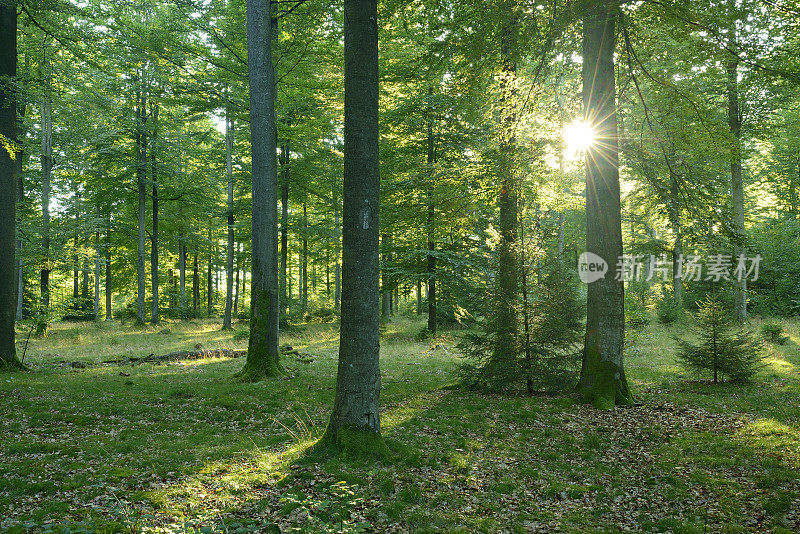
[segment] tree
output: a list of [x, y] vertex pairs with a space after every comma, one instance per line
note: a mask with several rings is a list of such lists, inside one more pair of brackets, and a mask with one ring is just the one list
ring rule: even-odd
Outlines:
[[271, 57], [272, 43], [271, 0], [247, 0], [248, 66], [250, 94], [250, 123], [252, 154], [253, 195], [252, 202], [252, 249], [251, 322], [247, 361], [237, 376], [243, 380], [256, 381], [281, 373], [278, 349], [279, 300], [277, 262], [277, 169], [274, 94], [274, 76]]
[[0, 370], [23, 368], [16, 356], [15, 340], [16, 290], [15, 234], [16, 224], [17, 176], [17, 165], [15, 161], [17, 119], [14, 81], [16, 77], [17, 59], [17, 18], [16, 3], [9, 0], [1, 0], [0, 5], [0, 246], [5, 251], [0, 257]]
[[699, 303], [699, 309], [695, 319], [696, 323], [695, 328], [700, 343], [693, 344], [680, 339], [675, 339], [679, 345], [677, 356], [684, 366], [693, 371], [711, 371], [714, 383], [722, 382], [726, 376], [734, 380], [746, 380], [756, 372], [763, 357], [761, 347], [752, 334], [740, 327], [734, 333], [734, 326], [725, 309], [716, 296], [708, 295], [705, 301]]
[[587, 226], [586, 249], [604, 259], [611, 271], [605, 277], [589, 284], [587, 299], [587, 325], [581, 373], [578, 389], [586, 400], [603, 409], [632, 402], [623, 366], [624, 318], [624, 288], [622, 280], [615, 279], [614, 272], [618, 259], [622, 257], [622, 241], [619, 176], [619, 158], [614, 59], [616, 22], [619, 12], [619, 2], [615, 0], [593, 0], [586, 3], [583, 18], [583, 93], [585, 120], [594, 128], [595, 140], [586, 150], [586, 216]]
[[322, 440], [345, 452], [383, 455], [387, 448], [380, 434], [379, 397], [380, 390], [379, 345], [379, 174], [378, 98], [379, 94], [377, 0], [345, 0], [345, 101], [342, 287], [340, 343], [336, 390], [333, 412]]

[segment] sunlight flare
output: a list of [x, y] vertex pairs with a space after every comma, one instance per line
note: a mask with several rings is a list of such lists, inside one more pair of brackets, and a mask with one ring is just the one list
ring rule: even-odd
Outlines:
[[596, 142], [596, 132], [593, 126], [584, 120], [577, 120], [564, 127], [565, 155], [568, 159], [572, 159], [582, 154]]

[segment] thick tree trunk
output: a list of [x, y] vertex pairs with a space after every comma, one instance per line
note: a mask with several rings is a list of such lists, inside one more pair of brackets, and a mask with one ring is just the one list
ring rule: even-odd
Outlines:
[[228, 216], [226, 272], [226, 300], [223, 324], [223, 330], [232, 330], [233, 292], [234, 248], [235, 244], [234, 237], [234, 185], [232, 167], [233, 135], [233, 122], [229, 115], [229, 110], [226, 109], [226, 160]]
[[382, 455], [388, 452], [380, 434], [379, 398], [380, 386], [379, 353], [379, 188], [378, 115], [378, 36], [376, 0], [344, 0], [345, 68], [344, 185], [343, 234], [343, 281], [339, 359], [334, 408], [323, 440], [346, 452], [365, 455]]
[[[16, 357], [15, 336], [16, 291], [15, 278], [15, 242], [17, 185], [17, 165], [4, 145], [0, 145], [0, 247], [4, 252], [0, 257], [0, 370], [19, 369], [23, 366]], [[0, 134], [10, 142], [16, 143], [17, 137], [16, 97], [13, 82], [16, 78], [17, 52], [17, 16], [16, 5], [12, 3], [0, 3]]]
[[280, 324], [288, 325], [289, 295], [287, 292], [288, 276], [287, 268], [288, 260], [288, 233], [289, 181], [290, 177], [289, 162], [288, 144], [284, 143], [281, 148], [282, 177], [281, 184], [281, 215], [280, 238], [280, 295], [279, 299], [280, 305]]
[[[746, 254], [745, 241], [744, 202], [744, 192], [742, 174], [741, 135], [741, 114], [739, 104], [738, 75], [739, 58], [732, 53], [726, 65], [727, 77], [728, 119], [729, 127], [733, 140], [731, 164], [731, 191], [733, 202], [733, 224], [736, 235], [734, 257], [735, 261]], [[743, 275], [740, 280], [734, 280], [735, 291], [734, 310], [737, 321], [741, 324], [747, 320], [747, 280]], [[734, 50], [736, 46], [736, 32], [733, 28], [731, 40]]]
[[624, 324], [624, 282], [615, 279], [614, 273], [617, 263], [623, 252], [620, 207], [618, 134], [614, 64], [615, 26], [618, 9], [618, 0], [591, 0], [586, 7], [583, 31], [583, 95], [586, 118], [593, 126], [600, 142], [589, 147], [586, 152], [587, 232], [587, 251], [600, 256], [610, 268], [605, 277], [588, 285], [587, 328], [579, 389], [585, 400], [605, 409], [632, 401], [625, 374], [623, 362]]
[[147, 133], [145, 129], [147, 118], [147, 102], [144, 87], [144, 74], [142, 70], [141, 75], [140, 86], [137, 91], [137, 115], [136, 152], [137, 164], [136, 169], [138, 192], [138, 232], [137, 255], [137, 324], [145, 324], [145, 262], [146, 230], [146, 216], [147, 186], [146, 179], [147, 157]]
[[500, 85], [500, 136], [498, 160], [498, 175], [500, 188], [497, 202], [499, 214], [499, 229], [500, 239], [497, 249], [497, 294], [495, 323], [496, 339], [489, 365], [496, 366], [499, 372], [505, 372], [513, 367], [518, 355], [519, 341], [519, 319], [517, 310], [519, 295], [519, 257], [517, 248], [518, 226], [518, 196], [519, 186], [516, 158], [517, 147], [516, 132], [518, 117], [516, 109], [517, 86], [517, 65], [515, 59], [518, 45], [516, 41], [518, 18], [515, 8], [510, 6], [510, 12], [504, 28], [501, 45], [502, 71]]
[[260, 380], [266, 377], [278, 375], [281, 371], [278, 348], [279, 304], [279, 288], [277, 268], [277, 174], [274, 93], [274, 74], [272, 64], [272, 47], [271, 0], [247, 0], [248, 69], [249, 73], [253, 188], [252, 213], [252, 241], [251, 326], [247, 362], [238, 375], [242, 380]]

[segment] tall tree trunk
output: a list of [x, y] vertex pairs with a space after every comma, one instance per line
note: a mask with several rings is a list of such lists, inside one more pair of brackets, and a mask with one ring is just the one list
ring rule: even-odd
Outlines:
[[101, 267], [101, 254], [100, 235], [98, 231], [95, 231], [95, 257], [94, 280], [94, 317], [96, 322], [100, 319], [100, 289]]
[[334, 308], [337, 313], [340, 309], [341, 293], [341, 269], [340, 265], [341, 251], [341, 228], [339, 212], [339, 202], [336, 193], [336, 187], [334, 187], [333, 204], [334, 202], [334, 223], [335, 255], [334, 278]]
[[[0, 370], [18, 369], [23, 367], [16, 356], [15, 335], [16, 290], [15, 279], [16, 262], [15, 257], [15, 242], [17, 185], [17, 165], [4, 145], [0, 145], [0, 246], [4, 252], [0, 257]], [[17, 53], [17, 9], [14, 2], [0, 3], [0, 136], [12, 143], [17, 143], [17, 133], [16, 98], [14, 84], [16, 79]]]
[[517, 67], [516, 60], [519, 17], [515, 7], [509, 6], [509, 12], [501, 39], [501, 55], [502, 67], [500, 85], [500, 134], [498, 164], [500, 187], [497, 203], [499, 211], [499, 229], [500, 239], [497, 249], [497, 294], [495, 323], [496, 337], [490, 364], [502, 372], [512, 368], [517, 358], [519, 343], [519, 319], [517, 309], [519, 294], [519, 257], [517, 248], [518, 226], [518, 197], [519, 185], [516, 158], [517, 147], [516, 132], [518, 117], [517, 110]]
[[[737, 260], [745, 255], [744, 193], [742, 171], [741, 140], [741, 129], [742, 121], [739, 103], [738, 76], [739, 57], [731, 53], [726, 65], [727, 77], [728, 121], [733, 140], [732, 154], [730, 166], [731, 170], [731, 191], [733, 202], [733, 226], [736, 233], [734, 259]], [[747, 282], [746, 277], [742, 276], [740, 280], [734, 280], [735, 291], [734, 310], [737, 321], [742, 324], [747, 320]], [[736, 51], [737, 45], [736, 26], [734, 21], [730, 34], [731, 49]]]
[[[23, 259], [22, 255], [23, 243], [21, 236], [17, 237], [16, 244], [17, 275], [17, 299], [15, 316], [17, 321], [23, 321], [23, 308], [25, 284], [25, 276]], [[26, 153], [22, 150], [19, 150], [16, 155], [17, 189], [17, 201], [20, 206], [25, 202], [25, 195], [23, 175], [24, 165]], [[24, 137], [23, 129], [24, 125], [24, 118], [26, 111], [26, 105], [22, 102], [18, 102], [19, 112], [19, 119], [17, 125], [17, 135]]]
[[583, 17], [583, 93], [585, 118], [595, 128], [596, 137], [603, 142], [593, 144], [586, 150], [587, 236], [587, 251], [596, 254], [606, 262], [610, 270], [605, 277], [588, 285], [587, 328], [579, 388], [585, 400], [600, 408], [610, 408], [617, 404], [629, 403], [631, 399], [623, 364], [624, 320], [624, 282], [615, 279], [614, 270], [623, 251], [620, 206], [618, 128], [617, 124], [614, 56], [616, 19], [619, 8], [618, 0], [592, 0], [586, 5]]
[[113, 320], [112, 297], [111, 259], [111, 217], [109, 213], [107, 223], [105, 253], [105, 286], [106, 320]]
[[272, 47], [271, 0], [247, 0], [248, 67], [250, 98], [253, 191], [252, 208], [252, 243], [251, 324], [247, 361], [238, 375], [241, 379], [254, 381], [281, 373], [278, 348], [279, 302], [279, 288], [277, 268], [277, 171], [274, 96], [274, 74], [272, 64]]
[[37, 334], [43, 335], [48, 328], [50, 301], [50, 274], [51, 270], [50, 247], [50, 214], [52, 159], [52, 131], [53, 133], [51, 92], [50, 85], [51, 81], [47, 59], [47, 53], [45, 53], [43, 59], [44, 64], [43, 69], [48, 70], [44, 75], [44, 85], [41, 103], [41, 160], [42, 194], [41, 200], [42, 216], [42, 267], [40, 273], [40, 281], [41, 311], [39, 315], [39, 323], [37, 327]]
[[[157, 167], [154, 146], [151, 146], [150, 157], [150, 172], [152, 183], [152, 223], [150, 264], [152, 296], [151, 323], [156, 324], [160, 323], [159, 308], [160, 310], [159, 277], [158, 239], [159, 233], [158, 225], [159, 221], [159, 208], [158, 185]], [[153, 136], [155, 140], [159, 109], [156, 105], [152, 105], [151, 115], [153, 122]]]
[[216, 246], [214, 242], [214, 238], [212, 225], [210, 223], [208, 230], [208, 240], [209, 244], [207, 270], [207, 313], [210, 318], [213, 314], [214, 310], [214, 263]]
[[681, 269], [683, 252], [682, 251], [682, 233], [679, 204], [678, 198], [679, 194], [677, 177], [672, 173], [670, 184], [670, 221], [674, 237], [672, 260], [673, 266], [673, 279], [672, 288], [674, 297], [679, 303], [683, 304], [683, 294]]
[[147, 111], [147, 101], [144, 78], [145, 73], [141, 70], [139, 84], [137, 91], [137, 115], [136, 152], [137, 164], [136, 169], [138, 192], [138, 232], [137, 255], [137, 324], [145, 324], [145, 262], [146, 230], [146, 217], [147, 185], [146, 180], [148, 135], [146, 131]]
[[[436, 161], [434, 136], [433, 131], [433, 114], [432, 107], [429, 101], [427, 121], [427, 158], [429, 181], [427, 221], [426, 220], [428, 242], [427, 271], [427, 288], [428, 322], [427, 329], [434, 334], [437, 328], [436, 290], [435, 223], [435, 206], [433, 198], [434, 180], [434, 166]], [[429, 86], [428, 93], [429, 100], [432, 100], [433, 90]]]
[[304, 201], [303, 206], [302, 233], [301, 266], [301, 312], [306, 313], [308, 306], [308, 226], [307, 207]]
[[288, 143], [284, 143], [281, 148], [282, 177], [281, 184], [281, 216], [280, 239], [280, 295], [279, 299], [280, 305], [280, 324], [288, 325], [289, 295], [287, 292], [288, 276], [287, 268], [288, 256], [288, 229], [289, 181], [290, 177], [289, 162]]
[[235, 271], [235, 289], [233, 307], [233, 316], [238, 317], [239, 298], [240, 292], [240, 284], [241, 264], [240, 266], [241, 258], [241, 254], [239, 250], [239, 245], [237, 244], [236, 266]]
[[324, 438], [341, 450], [369, 455], [381, 455], [388, 451], [380, 435], [379, 397], [380, 387], [379, 352], [379, 183], [378, 120], [378, 49], [377, 0], [344, 0], [345, 68], [344, 185], [343, 234], [343, 281], [339, 359], [334, 407]]
[[232, 329], [234, 259], [234, 225], [235, 221], [234, 214], [234, 185], [232, 167], [233, 137], [233, 132], [234, 124], [226, 107], [226, 160], [228, 215], [227, 213], [228, 224], [227, 241], [226, 276], [226, 300], [223, 324], [223, 329], [228, 330]]

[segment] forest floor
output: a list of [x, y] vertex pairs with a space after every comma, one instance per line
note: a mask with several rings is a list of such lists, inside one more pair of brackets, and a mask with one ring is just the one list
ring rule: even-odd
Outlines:
[[800, 322], [784, 321], [790, 342], [769, 349], [767, 365], [752, 383], [715, 385], [688, 378], [674, 360], [672, 335], [685, 332], [685, 326], [665, 327], [655, 324], [630, 334], [625, 362], [639, 404], [602, 413], [565, 397], [514, 397], [488, 396], [445, 388], [457, 379], [457, 331], [421, 343], [414, 340], [423, 323], [412, 317], [399, 317], [387, 326], [382, 340], [382, 432], [396, 456], [379, 463], [355, 459], [321, 459], [306, 452], [323, 431], [332, 406], [336, 373], [337, 331], [334, 325], [310, 325], [283, 340], [301, 353], [285, 357], [286, 377], [255, 384], [236, 383], [230, 378], [243, 364], [242, 358], [123, 364], [102, 362], [193, 349], [198, 342], [207, 349], [246, 348], [246, 326], [240, 323], [234, 332], [221, 332], [218, 321], [171, 322], [138, 330], [117, 323], [55, 324], [48, 338], [32, 340], [25, 359], [33, 372], [0, 375], [0, 533], [58, 532], [466, 532], [798, 532], [800, 524]]

